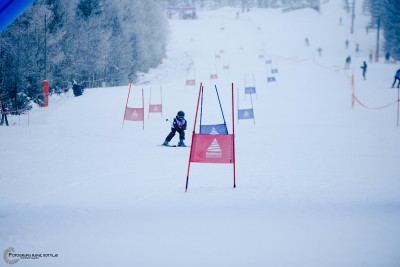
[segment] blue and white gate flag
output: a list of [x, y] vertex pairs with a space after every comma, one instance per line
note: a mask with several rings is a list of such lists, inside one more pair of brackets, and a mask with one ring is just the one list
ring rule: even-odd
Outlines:
[[218, 134], [223, 135], [228, 134], [228, 130], [226, 124], [217, 124], [213, 125], [200, 125], [200, 134]]
[[256, 88], [254, 87], [245, 87], [245, 94], [255, 94], [256, 92]]
[[275, 69], [271, 69], [271, 74], [277, 74], [278, 73], [278, 69], [274, 68]]
[[268, 77], [267, 80], [267, 82], [276, 82], [276, 81], [275, 77]]
[[238, 109], [238, 117], [239, 121], [241, 119], [254, 119], [254, 115], [253, 108], [251, 109]]

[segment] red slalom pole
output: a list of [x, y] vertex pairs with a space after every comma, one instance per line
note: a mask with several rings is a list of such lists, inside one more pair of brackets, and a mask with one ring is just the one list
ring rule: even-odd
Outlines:
[[234, 183], [233, 187], [236, 188], [236, 167], [235, 150], [235, 134], [234, 117], [234, 84], [232, 83], [232, 118], [232, 122], [233, 140], [233, 145], [232, 143], [233, 151], [233, 165], [234, 179]]
[[353, 73], [351, 78], [352, 90], [352, 109], [354, 108], [355, 98], [355, 88], [354, 84], [355, 86], [354, 79], [354, 73]]
[[148, 117], [148, 119], [150, 115], [150, 111], [151, 99], [152, 93], [152, 89], [150, 86], [150, 93], [149, 102]]
[[144, 91], [142, 87], [142, 101], [143, 115], [143, 131], [144, 129]]
[[[163, 107], [162, 93], [162, 88], [160, 85], [160, 89], [161, 103], [161, 107]], [[161, 112], [161, 117], [163, 117], [163, 109]]]
[[197, 122], [198, 110], [200, 98], [202, 87], [202, 83], [201, 81], [199, 91], [197, 104], [196, 109], [194, 125], [192, 133], [192, 144], [190, 148], [190, 154], [189, 158], [187, 174], [186, 181], [185, 192], [187, 192], [188, 188], [189, 175], [190, 171], [190, 166], [191, 160], [192, 150], [194, 146], [193, 144], [195, 132], [196, 122]]
[[124, 123], [126, 112], [127, 107], [130, 94], [132, 82], [132, 80], [130, 80], [129, 91], [128, 89], [128, 94], [126, 102], [126, 106], [124, 114], [122, 127], [123, 129]]

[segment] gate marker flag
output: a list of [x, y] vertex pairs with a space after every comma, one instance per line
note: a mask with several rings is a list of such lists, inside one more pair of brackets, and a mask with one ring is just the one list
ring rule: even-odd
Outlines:
[[132, 81], [130, 81], [130, 82], [126, 104], [123, 120], [122, 128], [123, 128], [125, 119], [126, 120], [135, 121], [143, 121], [143, 131], [144, 129], [144, 93], [142, 88], [142, 107], [140, 108], [134, 108], [128, 107], [128, 103], [130, 95], [130, 93], [132, 85]]
[[199, 105], [202, 89], [202, 82], [200, 86], [197, 104], [196, 111], [194, 126], [192, 134], [192, 141], [187, 171], [185, 193], [188, 189], [189, 176], [190, 170], [190, 166], [192, 162], [203, 163], [222, 163], [233, 164], [233, 188], [236, 188], [236, 175], [235, 152], [235, 140], [234, 117], [234, 97], [233, 99], [234, 86], [232, 82], [232, 134], [219, 134], [213, 133], [207, 134], [195, 133], [197, 119], [198, 115]]

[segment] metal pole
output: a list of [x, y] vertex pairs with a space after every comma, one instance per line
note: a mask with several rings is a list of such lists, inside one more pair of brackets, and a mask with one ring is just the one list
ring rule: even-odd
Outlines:
[[44, 80], [47, 80], [47, 63], [46, 65], [47, 61], [47, 15], [45, 15], [44, 32]]
[[380, 17], [378, 17], [377, 26], [377, 40], [376, 47], [375, 58], [375, 62], [378, 62], [379, 60], [379, 46], [380, 30]]
[[220, 99], [216, 85], [215, 84], [215, 88], [217, 96], [219, 102], [220, 108], [222, 115], [225, 126], [226, 124], [226, 123], [222, 107], [220, 100]]
[[234, 181], [233, 181], [234, 183], [233, 188], [236, 188], [236, 175], [235, 150], [235, 134], [234, 117], [234, 85], [232, 82], [232, 93], [231, 91], [232, 99], [232, 126], [233, 138], [232, 142], [233, 163]]
[[152, 89], [150, 86], [150, 91], [149, 104], [148, 117], [148, 119], [150, 115], [150, 111], [151, 99]]
[[355, 0], [353, 0], [352, 11], [352, 18], [351, 25], [351, 29], [350, 33], [353, 34], [354, 32], [354, 27], [355, 11]]
[[130, 80], [129, 91], [128, 89], [128, 94], [126, 102], [126, 106], [124, 114], [122, 127], [123, 129], [124, 123], [126, 112], [127, 107], [130, 94], [132, 84], [132, 80]]
[[239, 124], [239, 118], [240, 120], [239, 115], [239, 101], [240, 103], [239, 98], [239, 87], [237, 90], [238, 94], [237, 92], [237, 100], [238, 104], [237, 105], [238, 115], [237, 124]]
[[195, 117], [194, 126], [192, 134], [192, 144], [190, 147], [190, 153], [188, 165], [186, 181], [185, 192], [187, 192], [188, 188], [189, 177], [191, 161], [192, 150], [194, 146], [194, 144], [193, 142], [195, 138], [195, 130], [198, 113], [199, 103], [200, 99], [200, 95], [202, 91], [202, 83], [200, 83], [200, 86], [199, 91], [197, 104]]
[[142, 87], [142, 103], [143, 117], [143, 131], [144, 129], [144, 90]]
[[161, 110], [162, 108], [161, 113], [161, 117], [163, 117], [163, 108], [162, 93], [162, 88], [160, 85], [160, 89], [161, 103]]
[[257, 95], [255, 82], [254, 73], [252, 75], [253, 79], [253, 83], [255, 91], [256, 98], [257, 100]]

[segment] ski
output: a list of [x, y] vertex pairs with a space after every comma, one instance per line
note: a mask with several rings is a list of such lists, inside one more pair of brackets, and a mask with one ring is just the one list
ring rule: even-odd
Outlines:
[[191, 147], [189, 146], [185, 146], [171, 145], [161, 145], [163, 144], [157, 146], [168, 147], [183, 147], [181, 148], [187, 147]]

